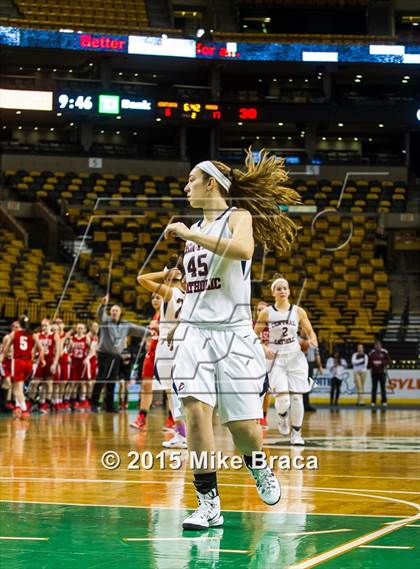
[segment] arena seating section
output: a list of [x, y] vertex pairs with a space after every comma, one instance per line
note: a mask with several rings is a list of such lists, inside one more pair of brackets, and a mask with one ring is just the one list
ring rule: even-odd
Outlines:
[[[349, 180], [341, 201], [340, 210], [346, 216], [334, 213], [341, 192], [342, 182], [338, 180], [294, 180], [295, 187], [301, 194], [305, 205], [317, 205], [321, 210], [329, 206], [333, 211], [320, 217], [313, 226], [313, 215], [298, 215], [297, 219], [302, 228], [291, 253], [278, 263], [274, 255], [257, 256], [253, 268], [253, 298], [271, 299], [269, 283], [274, 273], [279, 271], [287, 275], [296, 298], [306, 278], [301, 303], [307, 310], [322, 339], [332, 342], [342, 342], [345, 338], [368, 343], [383, 329], [389, 309], [390, 295], [382, 259], [374, 259], [375, 214], [382, 211], [405, 211], [406, 189], [404, 182]], [[145, 270], [161, 270], [170, 253], [182, 253], [182, 243], [162, 240], [162, 229], [171, 218], [183, 212], [190, 217], [195, 215], [187, 209], [183, 196], [184, 179], [171, 177], [64, 172], [5, 171], [5, 183], [19, 200], [42, 200], [58, 213], [62, 214], [77, 236], [87, 233], [86, 243], [90, 251], [81, 253], [79, 269], [91, 282], [106, 288], [111, 254], [113, 261], [111, 294], [127, 307], [131, 316], [144, 319], [150, 311], [150, 296], [135, 285], [135, 276], [147, 258]], [[46, 302], [46, 310], [51, 314], [63, 286], [65, 269], [57, 264], [45, 265], [41, 251], [36, 252], [31, 287], [29, 291], [19, 270], [32, 255], [32, 251], [23, 252], [21, 243], [2, 270], [2, 299], [13, 292], [16, 299], [18, 290], [37, 303]], [[63, 307], [72, 321], [83, 312], [93, 314], [97, 298], [90, 295], [86, 283], [73, 279]], [[348, 245], [341, 247], [350, 231], [352, 236]], [[48, 274], [54, 275], [54, 287], [48, 284]], [[92, 218], [92, 212], [98, 198], [102, 198], [98, 203]]]
[[211, 36], [214, 42], [235, 42], [258, 43], [303, 43], [326, 44], [346, 44], [350, 45], [357, 44], [368, 44], [376, 42], [380, 42], [384, 44], [388, 44], [393, 43], [399, 39], [395, 36], [383, 36], [340, 34], [272, 34], [250, 33], [215, 33]]
[[[183, 196], [184, 179], [170, 177], [111, 174], [41, 171], [5, 170], [5, 185], [13, 188], [18, 198], [23, 201], [43, 200], [51, 207], [57, 211], [61, 203], [68, 203], [74, 205], [92, 207], [98, 198], [104, 199], [101, 205], [106, 203], [113, 206], [120, 206], [122, 198], [129, 198], [135, 203], [135, 196], [154, 197], [156, 206], [162, 206], [168, 209], [173, 209], [172, 204], [173, 198], [179, 198]], [[340, 211], [354, 213], [405, 212], [406, 192], [405, 181], [349, 180], [339, 203], [343, 180], [294, 180], [294, 185], [302, 197], [302, 202], [306, 205], [315, 205], [319, 208], [331, 207], [335, 208], [339, 205]]]
[[[254, 285], [254, 292], [260, 287], [260, 293], [255, 296], [269, 301], [271, 297], [270, 282], [265, 280], [278, 271], [287, 276], [296, 301], [302, 291], [301, 303], [307, 312], [320, 338], [331, 346], [340, 343], [348, 339], [354, 342], [372, 343], [375, 335], [382, 332], [390, 306], [390, 292], [387, 286], [387, 278], [382, 259], [375, 259], [373, 235], [377, 224], [375, 219], [357, 215], [350, 218], [334, 214], [326, 216], [321, 216], [313, 226], [313, 216], [309, 215], [298, 216], [302, 229], [289, 257], [278, 264], [273, 256], [268, 256], [260, 263], [254, 263], [254, 279], [262, 274], [264, 281], [259, 287]], [[345, 247], [339, 247], [346, 242], [351, 231], [353, 236]]]
[[[16, 238], [15, 234], [0, 225], [0, 310], [3, 317], [8, 318], [14, 318], [20, 314], [27, 313], [31, 320], [38, 323], [44, 318], [53, 315], [57, 306], [57, 302], [62, 292], [69, 269], [68, 265], [46, 260], [43, 251], [39, 249], [25, 249], [23, 241]], [[74, 322], [76, 313], [79, 317], [91, 316], [97, 305], [97, 299], [92, 293], [89, 283], [76, 279], [72, 279], [66, 296], [61, 306], [60, 315], [68, 322]]]
[[142, 0], [77, 0], [70, 4], [64, 0], [16, 0], [15, 3], [23, 18], [2, 18], [1, 21], [13, 26], [31, 26], [35, 28], [57, 29], [62, 28], [83, 29], [83, 31], [100, 31], [104, 30], [115, 33], [122, 33], [143, 30], [149, 30], [146, 2]]
[[[172, 37], [183, 37], [183, 29], [150, 28], [147, 10], [147, 2], [143, 0], [77, 0], [70, 5], [64, 0], [14, 0], [22, 18], [0, 18], [0, 25], [6, 25], [18, 27], [24, 26], [39, 29], [59, 29], [63, 28], [82, 29], [89, 32], [132, 33], [146, 32], [150, 35], [160, 35], [165, 32]], [[212, 35], [213, 41], [220, 42], [230, 41], [268, 43], [276, 42], [293, 43], [297, 42], [314, 43], [341, 43], [345, 44], [360, 43], [370, 44], [376, 42], [383, 44], [395, 43], [399, 39], [394, 36], [385, 36], [325, 34], [272, 34], [250, 33], [223, 33], [215, 31]], [[300, 0], [299, 4], [316, 7], [323, 6], [363, 6], [367, 5], [367, 0]], [[268, 6], [274, 3], [261, 0], [256, 2], [252, 0], [248, 2], [242, 0], [241, 4], [263, 5]]]
[[405, 212], [406, 191], [405, 182], [384, 180], [380, 181], [372, 180], [366, 180], [348, 181], [344, 192], [339, 203], [343, 180], [334, 180], [330, 181], [324, 180], [311, 180], [301, 181], [295, 180], [296, 190], [301, 194], [303, 201], [306, 205], [315, 205], [321, 209], [328, 207], [336, 208], [339, 204], [339, 210], [345, 212], [358, 213], [395, 212]]

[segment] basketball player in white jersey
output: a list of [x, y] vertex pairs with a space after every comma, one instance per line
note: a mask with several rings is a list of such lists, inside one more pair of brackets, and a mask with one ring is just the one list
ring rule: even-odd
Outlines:
[[[221, 423], [227, 426], [232, 435], [235, 446], [243, 455], [245, 464], [256, 481], [257, 491], [264, 502], [272, 506], [280, 500], [280, 484], [269, 467], [255, 468], [253, 453], [262, 450], [262, 430], [257, 421], [262, 418], [261, 396], [265, 391], [266, 366], [263, 348], [253, 329], [250, 305], [250, 267], [254, 249], [254, 237], [265, 245], [287, 250], [296, 233], [296, 225], [279, 210], [278, 203], [298, 203], [298, 193], [282, 185], [288, 180], [282, 162], [261, 152], [259, 164], [255, 164], [251, 149], [246, 157], [246, 171], [233, 170], [219, 161], [202, 161], [191, 170], [185, 190], [190, 206], [203, 209], [203, 218], [189, 228], [183, 223], [171, 223], [165, 230], [166, 237], [175, 236], [185, 240], [184, 264], [187, 284], [185, 297], [178, 327], [167, 335], [176, 352], [172, 372], [175, 388], [182, 402], [187, 421], [188, 449], [207, 458], [215, 448], [212, 420], [214, 408], [217, 404]], [[185, 530], [202, 530], [223, 524], [215, 470], [209, 460], [195, 469], [194, 480], [199, 506], [182, 524]]]
[[167, 393], [169, 409], [175, 422], [174, 429], [176, 434], [168, 441], [163, 441], [161, 445], [167, 448], [187, 448], [185, 423], [183, 419], [178, 398], [173, 390], [171, 373], [174, 356], [174, 352], [170, 350], [167, 341], [168, 332], [174, 327], [178, 320], [185, 294], [183, 288], [183, 274], [177, 266], [178, 259], [175, 255], [175, 258], [171, 258], [164, 270], [159, 272], [138, 275], [137, 282], [146, 289], [161, 296], [162, 302], [160, 307], [159, 328], [159, 340], [156, 348], [155, 361], [155, 372], [158, 379]]
[[269, 365], [269, 379], [270, 389], [275, 398], [275, 406], [278, 416], [278, 427], [281, 434], [288, 435], [290, 430], [288, 414], [290, 408], [291, 434], [291, 445], [305, 445], [301, 433], [304, 415], [303, 394], [309, 392], [312, 388], [314, 383], [312, 379], [308, 377], [308, 362], [301, 349], [298, 334], [298, 329], [307, 337], [310, 345], [316, 349], [317, 364], [321, 367], [317, 338], [306, 313], [301, 307], [289, 303], [290, 291], [288, 281], [281, 276], [272, 283], [271, 288], [275, 301], [274, 305], [264, 309], [259, 315], [255, 328], [256, 335], [260, 335], [264, 329], [268, 326], [269, 334], [268, 346], [264, 346]]

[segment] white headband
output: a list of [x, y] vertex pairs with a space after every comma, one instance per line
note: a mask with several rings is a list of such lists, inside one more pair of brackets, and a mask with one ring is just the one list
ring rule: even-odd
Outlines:
[[287, 285], [289, 284], [287, 280], [285, 278], [281, 277], [279, 277], [272, 283], [271, 287], [271, 291], [274, 292], [274, 290], [277, 284], [282, 281], [286, 283]]
[[207, 160], [199, 163], [195, 166], [200, 169], [216, 179], [219, 184], [228, 192], [231, 186], [231, 182], [212, 162]]

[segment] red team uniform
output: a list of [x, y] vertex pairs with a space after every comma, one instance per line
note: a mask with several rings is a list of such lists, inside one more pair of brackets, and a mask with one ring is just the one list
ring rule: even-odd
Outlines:
[[266, 344], [267, 343], [269, 342], [269, 328], [267, 327], [266, 326], [262, 332], [261, 331], [260, 337], [261, 341]]
[[[7, 355], [3, 361], [3, 367], [4, 377], [11, 377], [12, 375], [12, 355]], [[9, 354], [10, 354], [10, 348], [9, 350]]]
[[[154, 374], [154, 366], [156, 349], [158, 344], [159, 338], [157, 331], [152, 330], [152, 340], [144, 358], [142, 369], [142, 378], [153, 378]], [[157, 313], [153, 316], [152, 321], [159, 321], [159, 313]]]
[[52, 376], [51, 367], [53, 363], [55, 354], [55, 333], [45, 334], [41, 332], [38, 336], [39, 341], [42, 347], [45, 359], [45, 363], [44, 367], [40, 362], [37, 366], [34, 373], [34, 377], [38, 379], [46, 379]]
[[80, 338], [73, 336], [71, 339], [71, 345], [70, 354], [71, 358], [70, 375], [70, 380], [76, 382], [89, 379], [89, 367], [83, 363], [89, 352], [89, 345], [87, 335]]
[[14, 382], [24, 381], [32, 372], [32, 351], [35, 344], [32, 334], [23, 330], [19, 330], [14, 333], [13, 343], [12, 341], [14, 358], [12, 364], [12, 378]]
[[56, 375], [57, 377], [54, 379], [58, 379], [61, 381], [68, 382], [70, 377], [70, 368], [68, 348], [63, 342], [66, 335], [64, 331], [60, 336], [60, 341], [62, 344], [62, 352], [59, 359], [59, 364]]
[[[95, 350], [95, 355], [91, 357], [90, 361], [89, 362], [89, 375], [88, 379], [92, 380], [96, 379], [97, 371], [97, 362], [96, 349]], [[97, 337], [92, 337], [91, 342], [91, 346], [96, 343], [96, 348], [97, 348], [98, 341], [98, 337], [96, 336]]]

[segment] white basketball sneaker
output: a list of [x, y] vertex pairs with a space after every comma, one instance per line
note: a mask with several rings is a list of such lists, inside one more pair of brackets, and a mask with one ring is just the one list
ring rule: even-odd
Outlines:
[[183, 525], [183, 530], [205, 530], [211, 527], [221, 526], [223, 524], [224, 520], [220, 510], [220, 500], [216, 490], [212, 490], [206, 494], [196, 492], [199, 506], [193, 513], [184, 520]]
[[261, 499], [268, 505], [274, 505], [279, 502], [281, 495], [281, 488], [278, 480], [272, 471], [268, 466], [262, 469], [247, 467], [256, 482], [257, 491]]
[[281, 435], [285, 436], [289, 435], [290, 432], [289, 417], [287, 412], [286, 415], [282, 416], [281, 414], [278, 414], [278, 429]]
[[175, 448], [186, 449], [187, 447], [187, 443], [186, 438], [179, 434], [180, 433], [175, 433], [174, 437], [167, 441], [162, 441], [162, 446], [166, 448]]
[[290, 438], [291, 445], [301, 446], [305, 446], [305, 442], [301, 434], [301, 432], [296, 430], [292, 428], [291, 435], [291, 440]]

